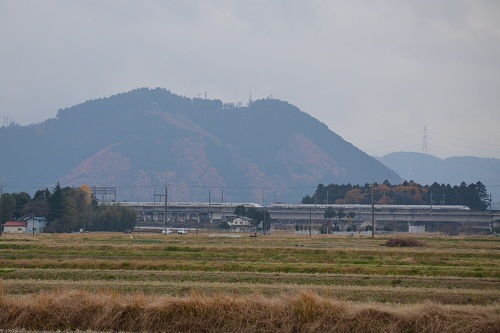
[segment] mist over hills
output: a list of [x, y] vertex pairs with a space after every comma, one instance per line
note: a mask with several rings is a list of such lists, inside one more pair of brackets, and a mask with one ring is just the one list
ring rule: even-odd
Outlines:
[[440, 184], [460, 185], [462, 181], [468, 184], [480, 181], [486, 186], [488, 192], [492, 194], [492, 201], [497, 203], [495, 206], [499, 208], [500, 196], [500, 159], [492, 158], [485, 158], [469, 156], [458, 157], [458, 156], [442, 159], [428, 154], [412, 152], [395, 152], [379, 158], [380, 161], [400, 175], [405, 180], [413, 180], [422, 185], [430, 185], [436, 182]]
[[265, 202], [298, 202], [305, 194], [312, 193], [318, 184], [343, 183], [363, 184], [372, 181], [398, 183], [400, 178], [396, 173], [329, 130], [327, 126], [289, 103], [274, 99], [258, 100], [245, 107], [236, 107], [218, 100], [192, 99], [176, 95], [165, 89], [140, 88], [129, 92], [85, 102], [75, 106], [59, 110], [56, 118], [28, 126], [10, 126], [0, 128], [0, 147], [5, 157], [0, 165], [0, 182], [6, 191], [12, 192], [47, 187], [51, 188], [59, 181], [62, 186], [79, 186], [85, 183], [91, 186], [117, 186], [117, 200], [153, 200], [153, 192], [162, 192], [164, 184], [169, 184], [169, 201], [207, 201], [210, 194], [213, 201]]

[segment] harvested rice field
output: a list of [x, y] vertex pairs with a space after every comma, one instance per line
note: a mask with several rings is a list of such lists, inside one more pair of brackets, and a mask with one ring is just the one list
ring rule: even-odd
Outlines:
[[371, 238], [351, 236], [275, 234], [252, 237], [248, 234], [223, 234], [198, 232], [185, 235], [135, 234], [46, 234], [33, 236], [1, 235], [0, 243], [0, 329], [36, 331], [75, 331], [226, 332], [438, 332], [500, 332], [500, 237], [452, 237], [428, 236], [417, 239], [424, 245], [414, 247], [386, 246], [386, 242], [402, 235]]

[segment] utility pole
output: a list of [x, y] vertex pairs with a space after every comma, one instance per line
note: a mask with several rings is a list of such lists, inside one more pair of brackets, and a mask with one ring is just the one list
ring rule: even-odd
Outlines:
[[310, 213], [309, 211], [310, 215], [309, 213], [310, 217], [309, 215], [310, 219], [310, 226], [309, 224], [310, 238], [312, 235], [312, 215], [311, 217], [312, 213], [312, 208], [309, 209]]
[[[160, 216], [162, 211], [164, 212], [164, 208], [163, 211], [160, 207], [160, 210], [158, 211], [156, 210], [157, 202], [159, 203], [157, 204], [161, 207], [161, 204], [164, 199], [165, 195], [164, 193], [156, 193], [156, 188], [155, 186], [154, 190], [153, 213], [152, 218], [153, 221], [157, 222], [159, 221], [158, 216], [159, 214]], [[158, 201], [156, 199], [158, 196]], [[167, 222], [168, 224], [168, 219]]]
[[168, 189], [166, 184], [165, 187], [165, 194], [164, 209], [163, 226], [164, 227], [163, 229], [166, 235], [166, 229], [167, 217], [167, 213]]
[[263, 214], [264, 212], [263, 221], [263, 233], [265, 236], [267, 229], [267, 221], [266, 214], [267, 216], [266, 212], [267, 213], [266, 209], [263, 208]]
[[431, 193], [430, 209], [430, 215], [432, 215], [433, 201], [433, 193]]
[[314, 205], [314, 216], [316, 220], [316, 195], [315, 193], [314, 200], [315, 198]]
[[375, 217], [374, 200], [374, 184], [372, 181], [371, 197], [372, 205], [371, 209], [372, 221], [372, 240], [374, 237], [375, 221]]
[[153, 216], [152, 218], [154, 222], [155, 213], [156, 201], [156, 187], [154, 187], [154, 195], [153, 199], [154, 197], [153, 206]]
[[489, 203], [490, 213], [490, 217], [492, 214], [492, 196], [490, 192], [489, 197]]
[[492, 217], [491, 224], [491, 231], [493, 234], [494, 230], [494, 219], [492, 215], [492, 197], [490, 192], [489, 196], [489, 200], [490, 212], [490, 216]]

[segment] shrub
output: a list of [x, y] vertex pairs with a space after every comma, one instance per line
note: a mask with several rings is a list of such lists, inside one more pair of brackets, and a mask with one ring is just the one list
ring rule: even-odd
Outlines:
[[421, 247], [426, 246], [424, 242], [420, 240], [411, 238], [391, 238], [386, 241], [385, 245], [389, 247], [394, 247], [398, 246], [403, 247]]

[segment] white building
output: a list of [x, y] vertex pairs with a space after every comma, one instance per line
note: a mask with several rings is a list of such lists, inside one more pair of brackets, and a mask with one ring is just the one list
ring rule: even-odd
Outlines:
[[252, 219], [243, 216], [239, 216], [234, 218], [229, 222], [228, 223], [232, 229], [235, 229], [236, 231], [249, 230], [251, 227]]
[[29, 217], [29, 218], [25, 220], [27, 224], [26, 227], [26, 233], [32, 234], [35, 233], [43, 233], [48, 221], [47, 220], [46, 218], [42, 217]]
[[409, 233], [425, 233], [425, 226], [409, 226]]

